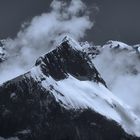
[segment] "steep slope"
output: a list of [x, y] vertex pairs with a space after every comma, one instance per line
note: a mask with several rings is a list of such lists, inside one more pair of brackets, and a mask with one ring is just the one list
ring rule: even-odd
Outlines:
[[65, 38], [61, 44], [55, 49], [45, 55], [40, 57], [36, 62], [35, 66], [27, 73], [5, 83], [0, 86], [0, 136], [6, 138], [14, 137], [21, 140], [47, 140], [45, 139], [54, 140], [103, 140], [139, 140], [136, 136], [140, 136], [139, 119], [132, 112], [126, 104], [124, 104], [107, 89], [105, 83], [85, 52], [84, 54], [81, 46], [71, 38]]

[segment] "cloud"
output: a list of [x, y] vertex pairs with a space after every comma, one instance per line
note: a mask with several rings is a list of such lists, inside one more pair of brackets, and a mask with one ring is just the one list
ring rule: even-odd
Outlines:
[[16, 38], [14, 39], [8, 39], [5, 43], [5, 47], [7, 51], [7, 55], [9, 59], [0, 65], [1, 72], [0, 73], [1, 77], [0, 78], [0, 83], [15, 77], [16, 76], [24, 72], [30, 68], [34, 63], [34, 62], [42, 53], [46, 52], [54, 47], [65, 35], [69, 35], [75, 39], [78, 40], [82, 39], [86, 34], [85, 34], [87, 30], [91, 29], [93, 26], [93, 22], [90, 21], [88, 8], [86, 6], [81, 0], [72, 0], [68, 3], [67, 3], [63, 1], [53, 0], [50, 6], [51, 8], [50, 12], [48, 13], [44, 13], [40, 15], [33, 18], [30, 23], [26, 23], [21, 26], [25, 27], [19, 31]]
[[140, 116], [140, 85], [139, 87], [140, 79], [140, 70], [139, 55], [133, 52], [123, 51], [113, 51], [109, 48], [105, 48], [101, 53], [99, 56], [98, 55], [94, 61], [93, 61], [98, 70], [101, 74], [101, 75], [106, 82], [111, 91], [122, 100], [127, 104], [131, 106], [135, 113]]

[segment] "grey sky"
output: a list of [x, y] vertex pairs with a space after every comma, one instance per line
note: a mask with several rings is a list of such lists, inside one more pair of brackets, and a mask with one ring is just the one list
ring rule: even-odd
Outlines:
[[[95, 18], [95, 25], [93, 29], [89, 32], [88, 33], [87, 39], [96, 43], [97, 45], [97, 43], [101, 44], [110, 39], [116, 40], [120, 40], [127, 43], [131, 44], [135, 44], [140, 43], [140, 37], [139, 39], [140, 33], [140, 1], [138, 0], [82, 0], [87, 3], [92, 10], [92, 14], [91, 18]], [[0, 38], [14, 37], [19, 30], [22, 22], [30, 20], [33, 17], [49, 10], [49, 6], [52, 0], [0, 0]], [[96, 4], [99, 8], [100, 10], [97, 15], [96, 13], [95, 15], [95, 9], [91, 7], [95, 6]]]

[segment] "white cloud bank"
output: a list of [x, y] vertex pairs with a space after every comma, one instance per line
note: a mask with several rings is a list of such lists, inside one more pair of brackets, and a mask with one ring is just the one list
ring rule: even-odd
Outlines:
[[23, 73], [31, 67], [38, 56], [39, 56], [43, 53], [46, 52], [52, 48], [57, 42], [59, 40], [65, 35], [69, 35], [75, 39], [78, 40], [84, 37], [87, 30], [92, 28], [93, 24], [90, 20], [89, 16], [89, 12], [85, 4], [80, 0], [72, 0], [68, 3], [62, 1], [54, 0], [53, 0], [50, 6], [52, 10], [48, 13], [43, 13], [42, 15], [34, 17], [27, 27], [23, 29], [18, 33], [16, 38], [12, 40], [13, 39], [9, 39], [6, 41], [5, 48], [7, 49], [8, 53], [8, 60], [6, 61], [2, 64], [0, 64], [0, 83], [1, 83]]
[[114, 52], [110, 50], [112, 49], [108, 48], [105, 48], [99, 56], [98, 55], [94, 61], [94, 63], [103, 78], [106, 82], [111, 91], [117, 96], [121, 99], [127, 104], [131, 106], [135, 113], [140, 116], [140, 73], [140, 60], [139, 55], [138, 55], [135, 53], [129, 53], [126, 51], [118, 52], [120, 51]]

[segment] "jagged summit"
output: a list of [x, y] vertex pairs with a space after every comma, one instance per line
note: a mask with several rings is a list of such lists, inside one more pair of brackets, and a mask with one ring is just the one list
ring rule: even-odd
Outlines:
[[69, 36], [65, 36], [63, 39], [61, 44], [65, 42], [66, 42], [72, 47], [74, 48], [72, 49], [82, 50], [82, 46], [72, 38]]
[[81, 50], [81, 46], [75, 41], [71, 38], [67, 37], [65, 37], [60, 45], [55, 49], [43, 56], [39, 58], [36, 62], [35, 66], [37, 66], [39, 65], [43, 73], [47, 76], [51, 76], [55, 79], [57, 80], [64, 79], [70, 74], [80, 80], [94, 80], [94, 81], [103, 83], [105, 86], [105, 83], [98, 72], [97, 71], [93, 64], [91, 62], [87, 55]]

